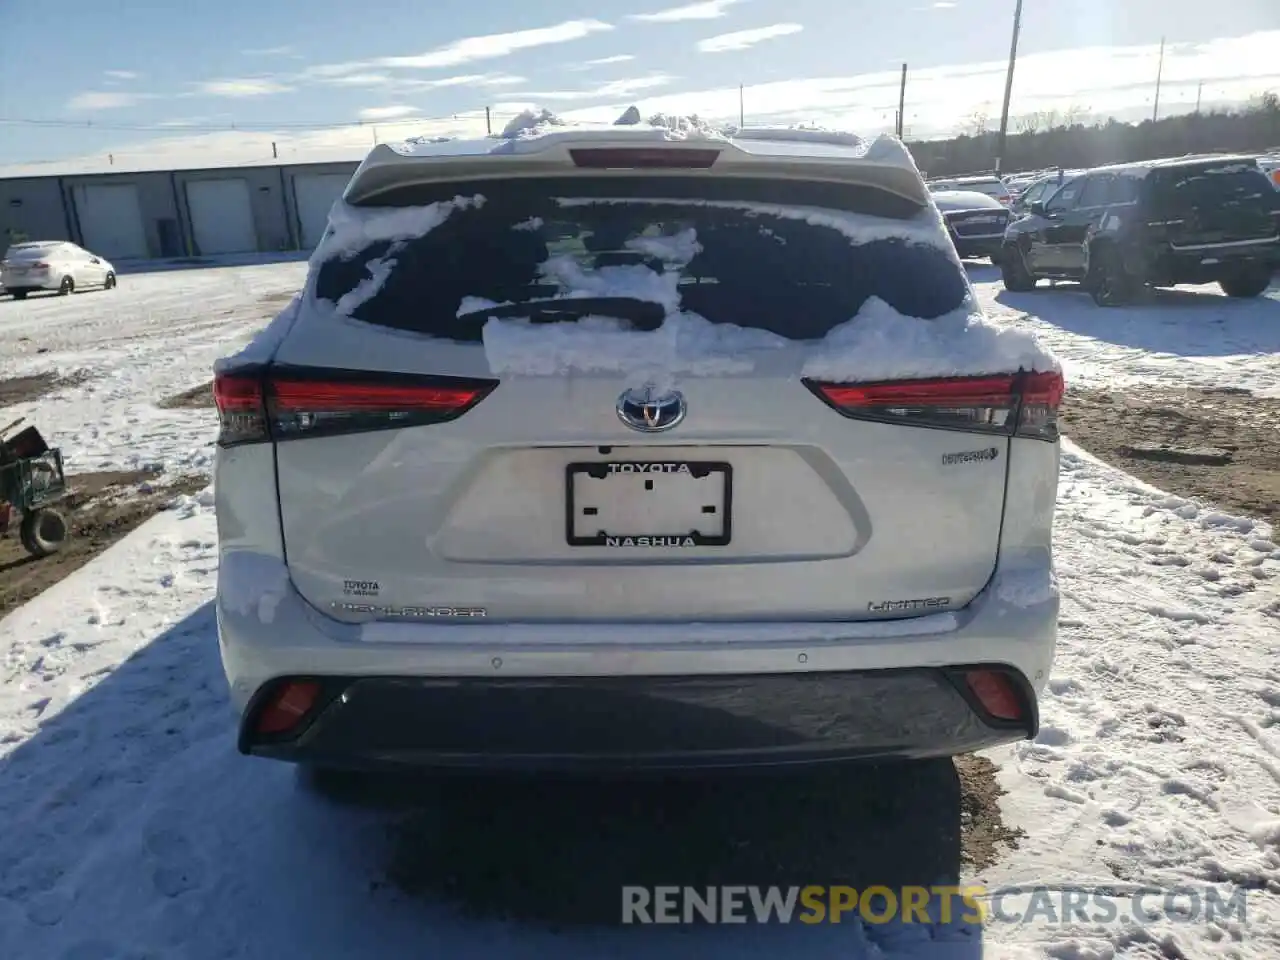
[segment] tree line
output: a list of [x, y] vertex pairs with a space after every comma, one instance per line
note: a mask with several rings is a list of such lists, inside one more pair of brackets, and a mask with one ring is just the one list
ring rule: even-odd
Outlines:
[[[1239, 108], [1210, 110], [1127, 124], [1113, 119], [1084, 123], [1081, 108], [1030, 114], [1010, 119], [1002, 168], [1005, 173], [1056, 167], [1080, 168], [1189, 154], [1223, 152], [1262, 153], [1280, 149], [1280, 94], [1268, 91]], [[978, 112], [965, 120], [963, 132], [951, 139], [914, 141], [907, 144], [918, 166], [929, 176], [950, 176], [994, 170], [998, 138], [987, 115]]]

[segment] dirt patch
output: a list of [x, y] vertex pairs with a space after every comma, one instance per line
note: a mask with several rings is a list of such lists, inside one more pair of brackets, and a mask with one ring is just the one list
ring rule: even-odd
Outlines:
[[62, 388], [78, 385], [89, 379], [89, 374], [83, 370], [64, 376], [60, 376], [52, 371], [35, 375], [5, 379], [0, 379], [0, 408], [37, 399]]
[[1071, 388], [1061, 411], [1066, 435], [1094, 455], [1175, 495], [1195, 498], [1229, 512], [1267, 519], [1280, 526], [1280, 400], [1259, 398], [1240, 388], [1167, 390], [1149, 387], [1125, 393], [1106, 390]]
[[213, 382], [210, 381], [172, 396], [165, 398], [158, 402], [159, 407], [167, 409], [183, 409], [214, 408]]
[[386, 883], [405, 893], [449, 901], [466, 913], [550, 925], [619, 924], [623, 886], [813, 885], [897, 886], [958, 882], [962, 870], [988, 867], [1019, 835], [1001, 823], [994, 766], [986, 759], [963, 757], [956, 760], [845, 766], [821, 771], [745, 777], [713, 776], [662, 781], [447, 780], [407, 785], [403, 779], [345, 779], [345, 800], [408, 808], [393, 830]]
[[184, 477], [158, 491], [128, 494], [151, 476], [144, 472], [103, 472], [68, 476], [68, 484], [71, 490], [62, 505], [68, 517], [72, 538], [59, 553], [40, 559], [31, 558], [19, 543], [16, 519], [0, 540], [0, 616], [4, 616], [78, 569], [162, 509], [178, 495], [202, 490], [209, 482], [206, 476]]

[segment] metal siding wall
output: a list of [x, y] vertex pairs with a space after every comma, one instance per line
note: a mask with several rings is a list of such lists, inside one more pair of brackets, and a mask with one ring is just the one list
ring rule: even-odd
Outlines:
[[[35, 239], [83, 241], [82, 236], [69, 236], [67, 224], [77, 222], [72, 197], [77, 187], [89, 184], [131, 183], [136, 185], [149, 254], [152, 258], [162, 255], [158, 221], [175, 218], [185, 239], [191, 237], [191, 220], [184, 199], [186, 181], [201, 179], [235, 178], [248, 180], [259, 251], [264, 253], [297, 249], [298, 213], [293, 195], [293, 177], [311, 174], [342, 174], [350, 177], [359, 166], [359, 161], [340, 162], [130, 173], [68, 174], [61, 177], [64, 192], [60, 196], [57, 176], [0, 180], [0, 242], [6, 241], [5, 229], [21, 230]], [[19, 207], [9, 206], [11, 198], [23, 201]]]
[[8, 246], [10, 229], [24, 235], [30, 240], [76, 240], [67, 233], [67, 220], [57, 178], [0, 180], [0, 247]]

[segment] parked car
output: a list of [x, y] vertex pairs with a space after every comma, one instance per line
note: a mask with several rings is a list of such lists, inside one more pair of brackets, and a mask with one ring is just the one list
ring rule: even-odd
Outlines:
[[1054, 192], [1064, 184], [1068, 178], [1079, 176], [1083, 171], [1076, 170], [1070, 171], [1059, 170], [1039, 177], [1026, 186], [1023, 190], [1014, 194], [1010, 206], [1011, 210], [1016, 214], [1023, 215], [1029, 212], [1031, 204], [1040, 201], [1046, 201], [1052, 196]]
[[[220, 558], [216, 604], [220, 646], [245, 753], [321, 767], [696, 768], [952, 754], [1036, 734], [1038, 698], [1053, 659], [1058, 601], [1050, 560], [1062, 377], [1055, 364], [975, 377], [971, 337], [948, 362], [944, 326], [928, 351], [948, 373], [930, 375], [905, 337], [902, 375], [893, 376], [888, 338], [868, 355], [836, 337], [838, 366], [813, 366], [815, 343], [863, 309], [911, 325], [967, 313], [974, 298], [907, 150], [889, 137], [863, 148], [835, 135], [818, 149], [791, 131], [751, 131], [730, 141], [666, 140], [639, 126], [597, 130], [560, 127], [510, 144], [494, 140], [373, 149], [336, 205], [302, 293], [256, 342], [217, 365], [214, 390], [221, 423], [214, 475]], [[646, 337], [669, 323], [691, 336]]]
[[939, 191], [932, 194], [934, 202], [944, 219], [958, 254], [962, 258], [989, 257], [993, 263], [997, 262], [1002, 247], [1005, 230], [1009, 220], [1009, 211], [996, 199], [986, 194], [968, 191]]
[[1143, 287], [1217, 283], [1229, 297], [1250, 298], [1264, 293], [1280, 263], [1280, 193], [1272, 190], [1253, 157], [1216, 156], [1178, 158], [1098, 168], [1070, 179], [1046, 201], [1032, 203], [1030, 216], [1013, 221], [1007, 229], [1001, 263], [1006, 290], [1029, 291], [1043, 278], [1081, 281], [1101, 306], [1129, 303]]
[[1010, 190], [999, 176], [968, 176], [964, 177], [932, 180], [928, 183], [929, 190], [934, 192], [962, 191], [983, 193], [993, 197], [1006, 206], [1011, 202]]
[[113, 264], [73, 243], [63, 241], [47, 241], [11, 244], [0, 263], [0, 285], [17, 300], [24, 299], [29, 293], [42, 290], [55, 291], [64, 295], [96, 285], [109, 290], [116, 286], [117, 279]]

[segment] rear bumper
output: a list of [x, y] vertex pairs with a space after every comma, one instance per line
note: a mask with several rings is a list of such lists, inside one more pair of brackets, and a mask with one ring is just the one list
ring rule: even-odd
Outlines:
[[960, 258], [985, 257], [990, 257], [994, 258], [999, 256], [1003, 245], [1003, 234], [990, 236], [968, 237], [960, 237], [953, 234], [953, 242]]
[[[241, 751], [286, 760], [342, 766], [408, 766], [519, 769], [595, 768], [656, 769], [774, 765], [858, 758], [947, 756], [1036, 734], [1036, 696], [1047, 681], [1054, 657], [1058, 596], [1047, 566], [996, 574], [988, 588], [963, 610], [903, 620], [839, 623], [456, 624], [404, 623], [349, 624], [321, 615], [295, 591], [278, 561], [256, 553], [229, 550], [221, 555], [216, 609], [222, 657], [241, 728]], [[280, 681], [318, 679], [323, 693], [302, 724], [283, 737], [253, 737], [256, 715]], [[971, 665], [1002, 668], [1025, 701], [1020, 723], [999, 722], [978, 709], [954, 669]]]
[[1211, 283], [1244, 269], [1256, 267], [1265, 268], [1273, 272], [1280, 270], [1280, 241], [1266, 241], [1255, 243], [1228, 245], [1197, 250], [1177, 249], [1167, 246], [1158, 249], [1144, 266], [1147, 280], [1157, 286], [1177, 283]]
[[241, 721], [240, 751], [282, 760], [365, 769], [431, 768], [557, 771], [603, 770], [652, 771], [802, 765], [863, 758], [950, 756], [1035, 734], [1035, 697], [1021, 674], [1008, 673], [1027, 711], [1021, 722], [1002, 721], [987, 714], [958, 673], [934, 669], [689, 677], [498, 679], [453, 678], [326, 678], [320, 700], [300, 732], [277, 738], [255, 737], [252, 727], [260, 706], [269, 700], [277, 685], [266, 686]]
[[59, 288], [61, 283], [61, 276], [46, 272], [47, 273], [18, 275], [14, 274], [0, 274], [0, 286], [5, 292], [16, 290], [55, 290]]

